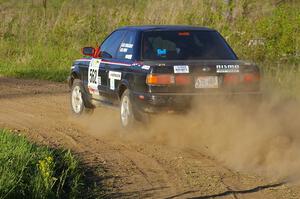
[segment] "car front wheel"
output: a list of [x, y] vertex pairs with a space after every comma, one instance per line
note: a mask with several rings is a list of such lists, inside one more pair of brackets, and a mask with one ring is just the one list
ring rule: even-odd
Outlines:
[[81, 81], [76, 79], [75, 78], [71, 91], [71, 108], [72, 112], [76, 115], [80, 115], [84, 113], [91, 113], [93, 112], [93, 108], [91, 104], [89, 103], [88, 103], [85, 92], [83, 88], [83, 85]]

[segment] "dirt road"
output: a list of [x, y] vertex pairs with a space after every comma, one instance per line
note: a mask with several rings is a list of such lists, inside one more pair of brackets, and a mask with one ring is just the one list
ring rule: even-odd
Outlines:
[[299, 186], [276, 177], [272, 178], [256, 174], [250, 171], [235, 170], [219, 159], [210, 154], [208, 150], [210, 146], [200, 145], [196, 147], [191, 144], [177, 141], [171, 143], [159, 134], [145, 136], [141, 130], [130, 135], [120, 136], [120, 130], [118, 126], [118, 111], [105, 108], [98, 108], [94, 115], [81, 118], [74, 118], [70, 112], [68, 88], [65, 84], [61, 84], [42, 81], [22, 80], [0, 77], [0, 126], [23, 132], [36, 142], [54, 147], [63, 147], [72, 149], [82, 159], [88, 170], [91, 181], [97, 183], [99, 190], [105, 187], [105, 191], [98, 192], [102, 197], [111, 198], [211, 198], [300, 198]]

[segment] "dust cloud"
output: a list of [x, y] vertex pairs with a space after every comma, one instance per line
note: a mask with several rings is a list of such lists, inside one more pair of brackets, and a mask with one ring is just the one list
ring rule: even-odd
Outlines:
[[293, 177], [300, 175], [300, 105], [292, 101], [285, 101], [269, 100], [265, 101], [260, 104], [252, 103], [241, 104], [237, 105], [229, 101], [225, 101], [221, 99], [213, 101], [201, 101], [200, 99], [195, 101], [194, 109], [188, 114], [184, 116], [160, 116], [154, 120], [152, 128], [148, 129], [146, 133], [150, 136], [172, 146], [197, 148], [203, 150], [204, 147], [214, 157], [226, 165], [236, 170], [249, 171], [266, 175], [286, 178]]
[[84, 131], [97, 136], [114, 136], [119, 137], [121, 129], [120, 125], [119, 124], [119, 119], [118, 110], [112, 110], [108, 108], [104, 107], [97, 107], [94, 111], [93, 113], [85, 114], [79, 117], [75, 118], [73, 117], [68, 119], [71, 120], [69, 121], [76, 122]]
[[[300, 177], [300, 106], [298, 102], [290, 100], [288, 101], [283, 101], [276, 97], [272, 97], [260, 103], [251, 103], [237, 104], [233, 101], [221, 99], [212, 100], [195, 99], [193, 109], [188, 113], [183, 115], [173, 114], [168, 114], [156, 115], [152, 117], [151, 123], [142, 128], [138, 128], [125, 137], [124, 142], [129, 139], [142, 143], [152, 142], [179, 148], [190, 148], [207, 153], [216, 159], [221, 163], [235, 170], [251, 172], [271, 177], [288, 179]], [[118, 111], [108, 110], [104, 108], [99, 108], [92, 117], [88, 117], [81, 119], [86, 129], [93, 133], [101, 136], [106, 135], [114, 136], [119, 139], [120, 132]]]

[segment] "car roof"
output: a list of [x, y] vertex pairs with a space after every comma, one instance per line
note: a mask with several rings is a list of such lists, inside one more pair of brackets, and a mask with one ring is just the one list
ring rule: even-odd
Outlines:
[[178, 30], [187, 30], [185, 31], [192, 30], [198, 30], [211, 31], [215, 31], [215, 30], [210, 28], [204, 27], [200, 27], [184, 25], [143, 25], [141, 26], [127, 26], [118, 28], [117, 30], [128, 30], [145, 31], [149, 31], [156, 30], [163, 31], [163, 30], [167, 31]]

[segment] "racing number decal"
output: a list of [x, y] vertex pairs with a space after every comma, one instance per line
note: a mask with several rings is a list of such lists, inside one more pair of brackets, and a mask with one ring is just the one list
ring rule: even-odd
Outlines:
[[98, 91], [98, 85], [99, 85], [102, 83], [98, 81], [102, 79], [98, 77], [98, 73], [101, 61], [101, 59], [92, 59], [90, 62], [88, 70], [88, 86], [90, 91], [94, 92]]
[[96, 69], [90, 68], [89, 71], [89, 83], [93, 84], [97, 84], [97, 74], [98, 70]]

